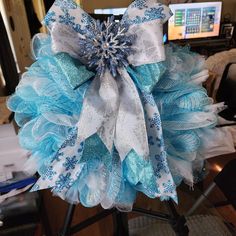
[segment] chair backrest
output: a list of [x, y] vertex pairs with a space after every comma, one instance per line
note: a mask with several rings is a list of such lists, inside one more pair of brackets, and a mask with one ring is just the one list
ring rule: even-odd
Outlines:
[[[226, 67], [224, 72], [222, 78], [216, 97], [217, 102], [225, 102], [228, 107], [228, 108], [219, 114], [219, 115], [228, 120], [236, 120], [235, 118], [236, 112], [236, 62], [234, 63], [229, 63]], [[232, 73], [233, 70], [235, 70], [235, 73]]]
[[224, 194], [227, 199], [232, 206], [236, 209], [236, 159], [235, 159], [233, 160], [232, 160], [228, 163], [226, 165], [220, 173], [215, 177], [214, 181], [216, 184]]

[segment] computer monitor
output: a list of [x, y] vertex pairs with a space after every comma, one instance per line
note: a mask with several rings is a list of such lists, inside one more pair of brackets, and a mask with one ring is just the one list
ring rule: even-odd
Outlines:
[[199, 3], [195, 3], [175, 4], [170, 4], [169, 6], [173, 14], [173, 16], [169, 19], [168, 26], [168, 40], [192, 39], [197, 38], [202, 38], [218, 36], [220, 31], [220, 24], [221, 16], [222, 2], [203, 2]]

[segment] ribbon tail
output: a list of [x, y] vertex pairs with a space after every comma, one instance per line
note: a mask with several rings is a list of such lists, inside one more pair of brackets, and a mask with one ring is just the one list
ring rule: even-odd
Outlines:
[[138, 92], [134, 83], [125, 69], [119, 69], [120, 77], [117, 83], [119, 83], [120, 101], [119, 111], [116, 124], [116, 128], [115, 139], [114, 143], [122, 161], [124, 160], [131, 150], [133, 150], [139, 155], [144, 158], [148, 158], [149, 154], [148, 140], [147, 136], [145, 120], [144, 113], [141, 101]]
[[162, 128], [161, 119], [158, 108], [152, 94], [141, 91], [141, 92], [144, 105], [145, 115], [146, 113], [147, 131], [149, 136], [150, 150], [150, 157], [154, 171], [155, 175], [158, 179], [157, 184], [159, 188], [160, 194], [159, 192], [159, 197], [167, 200], [170, 196], [177, 203], [177, 198], [176, 187], [171, 173], [168, 164], [167, 159], [167, 155], [165, 150], [165, 146]]
[[79, 121], [77, 124], [78, 132], [79, 130], [77, 141], [81, 142], [96, 133], [97, 133], [106, 146], [109, 151], [111, 152], [113, 145], [115, 129], [115, 125], [119, 106], [119, 93], [116, 81], [112, 76], [109, 71], [106, 71], [103, 77], [99, 78], [95, 78], [89, 88], [84, 101], [82, 110]]

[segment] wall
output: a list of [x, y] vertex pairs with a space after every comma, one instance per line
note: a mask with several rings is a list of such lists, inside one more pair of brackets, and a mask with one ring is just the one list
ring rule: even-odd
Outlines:
[[112, 8], [119, 8], [126, 7], [133, 1], [131, 0], [98, 0], [100, 1], [92, 0], [82, 0], [82, 5], [85, 10], [91, 13], [94, 12], [94, 9]]
[[[93, 9], [103, 8], [126, 7], [133, 1], [131, 0], [101, 0], [97, 1], [93, 0], [82, 0], [82, 4], [84, 9], [89, 12], [93, 12], [95, 10]], [[236, 21], [236, 0], [223, 0], [223, 12], [222, 16], [226, 15], [227, 13], [231, 14], [233, 22], [234, 21]], [[193, 2], [198, 2], [215, 1], [219, 1], [217, 0], [196, 0]], [[160, 0], [160, 2], [170, 2], [167, 0]]]
[[[18, 66], [19, 72], [23, 73], [28, 66], [32, 63], [31, 54], [31, 50], [30, 46], [31, 38], [25, 7], [23, 0], [0, 0], [0, 9], [4, 22], [8, 35], [9, 40], [14, 54], [15, 60]], [[10, 16], [14, 23], [14, 29], [10, 23]]]

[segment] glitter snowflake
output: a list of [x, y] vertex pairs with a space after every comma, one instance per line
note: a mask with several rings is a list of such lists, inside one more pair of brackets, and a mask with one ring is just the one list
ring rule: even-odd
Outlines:
[[161, 124], [161, 122], [160, 115], [156, 113], [154, 113], [153, 117], [148, 119], [150, 123], [150, 128], [157, 128], [155, 129], [160, 130]]
[[143, 101], [144, 105], [148, 105], [155, 106], [156, 104], [152, 95], [152, 94], [147, 93], [143, 93]]
[[153, 136], [148, 136], [148, 144], [150, 145], [154, 145], [154, 141]]
[[79, 147], [77, 151], [79, 153], [81, 153], [83, 150], [84, 146], [84, 142], [81, 142]]
[[63, 165], [66, 169], [66, 171], [75, 169], [75, 167], [78, 162], [77, 158], [75, 157], [77, 156], [72, 156], [74, 157], [66, 157], [66, 160], [63, 164]]
[[91, 16], [86, 13], [84, 13], [83, 12], [81, 21], [85, 26], [86, 28], [90, 30], [92, 26], [93, 28], [95, 25], [95, 21]]
[[132, 52], [131, 46], [134, 40], [134, 36], [130, 35], [130, 36], [126, 35], [128, 30], [128, 26], [120, 24], [114, 21], [114, 17], [110, 17], [108, 20], [102, 23], [99, 21], [96, 22], [92, 30], [87, 30], [84, 36], [80, 41], [81, 51], [81, 56], [87, 59], [89, 63], [89, 68], [97, 71], [98, 76], [102, 76], [107, 69], [109, 69], [113, 76], [116, 77], [118, 67], [128, 66], [127, 56]]
[[154, 20], [159, 19], [165, 19], [166, 15], [163, 13], [164, 9], [163, 7], [158, 7], [160, 8], [151, 8], [151, 9], [146, 11], [145, 14], [146, 21]]
[[66, 25], [74, 27], [75, 23], [74, 24], [75, 18], [75, 17], [70, 15], [67, 11], [64, 15], [60, 15], [59, 18], [59, 23], [62, 23]]
[[79, 24], [74, 24], [73, 27], [74, 30], [79, 33], [83, 35], [85, 32], [85, 30], [81, 28], [83, 27]]
[[55, 161], [60, 161], [62, 156], [65, 154], [62, 152], [61, 153], [59, 149], [58, 151], [54, 157], [53, 160], [53, 161], [57, 160]]
[[56, 0], [55, 2], [55, 6], [57, 6], [61, 8], [62, 10], [67, 9], [75, 9], [77, 8], [77, 4], [73, 1], [75, 0]]
[[63, 149], [69, 146], [72, 147], [75, 145], [77, 137], [77, 128], [74, 128], [69, 135], [63, 144], [62, 143], [61, 149]]
[[43, 180], [47, 180], [45, 179], [52, 180], [54, 176], [55, 174], [56, 176], [56, 172], [54, 171], [52, 166], [48, 166], [50, 167], [44, 167], [40, 169], [41, 176]]
[[46, 15], [44, 19], [44, 21], [46, 25], [50, 25], [52, 23], [56, 21], [56, 18], [55, 20], [56, 13], [53, 11], [49, 11]]
[[147, 3], [146, 5], [147, 0], [138, 0], [134, 1], [135, 2], [131, 5], [132, 7], [133, 8], [137, 8], [141, 10], [144, 8], [148, 8]]
[[170, 173], [166, 159], [166, 155], [165, 152], [161, 152], [161, 154], [159, 155], [155, 155], [155, 158], [157, 162], [156, 161], [156, 165], [155, 170], [158, 176], [160, 176], [160, 173], [163, 172], [167, 174], [169, 174]]
[[167, 183], [164, 183], [162, 184], [164, 188], [164, 193], [169, 193], [173, 194], [175, 192], [176, 188], [177, 187], [173, 184], [175, 183], [172, 183], [169, 179]]
[[158, 147], [163, 147], [165, 145], [164, 140], [164, 138], [163, 137], [159, 138], [157, 136], [156, 140], [158, 143]]
[[66, 175], [61, 174], [60, 176], [59, 174], [59, 178], [55, 183], [54, 191], [55, 190], [57, 192], [63, 192], [61, 191], [65, 188], [67, 188], [67, 189], [71, 187], [73, 183], [73, 179], [71, 177], [71, 173], [67, 173]]
[[136, 24], [140, 24], [142, 23], [151, 21], [159, 19], [164, 19], [166, 18], [166, 14], [164, 12], [163, 14], [164, 8], [160, 6], [162, 6], [162, 3], [158, 8], [154, 7], [153, 7], [149, 9], [145, 10], [144, 15], [143, 17], [139, 16], [137, 16], [133, 19], [129, 19], [128, 15], [126, 13], [125, 15], [125, 19], [128, 23], [130, 25]]

